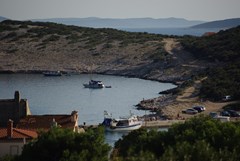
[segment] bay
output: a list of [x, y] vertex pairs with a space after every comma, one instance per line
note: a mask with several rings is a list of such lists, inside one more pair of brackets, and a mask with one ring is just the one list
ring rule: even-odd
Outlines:
[[180, 36], [188, 35], [197, 36], [202, 36], [204, 33], [209, 32], [219, 32], [219, 31], [224, 29], [220, 28], [189, 28], [191, 27], [187, 28], [187, 27], [185, 28], [122, 28], [121, 30], [125, 31], [134, 32], [145, 32], [153, 34], [173, 35]]
[[[13, 98], [16, 90], [20, 91], [21, 97], [28, 100], [31, 112], [33, 115], [54, 114], [69, 114], [74, 110], [78, 111], [79, 117], [79, 124], [83, 124], [84, 122], [88, 125], [96, 125], [102, 122], [104, 110], [106, 110], [117, 118], [121, 116], [129, 115], [129, 110], [140, 117], [150, 112], [141, 111], [136, 109], [135, 105], [139, 103], [143, 98], [146, 99], [157, 97], [159, 96], [158, 92], [176, 87], [174, 84], [168, 83], [163, 83], [135, 78], [130, 78], [118, 76], [102, 75], [92, 75], [84, 74], [56, 77], [46, 77], [41, 74], [0, 74], [0, 99], [6, 99]], [[88, 83], [91, 77], [96, 80], [101, 80], [106, 85], [112, 86], [112, 88], [92, 89], [84, 88], [82, 83]], [[105, 135], [106, 142], [113, 146], [117, 140], [128, 133], [112, 133], [106, 132]]]
[[144, 98], [145, 99], [153, 98], [159, 96], [159, 92], [176, 86], [170, 83], [163, 83], [135, 78], [129, 78], [117, 76], [103, 75], [92, 75], [92, 78], [98, 80], [102, 80], [106, 86], [111, 84], [112, 88], [92, 89], [84, 88], [82, 83], [86, 83], [90, 80], [90, 75], [85, 74], [56, 77], [46, 77], [41, 74], [0, 74], [0, 98], [3, 99], [13, 98], [15, 90], [19, 90], [22, 98], [28, 99], [31, 113], [35, 115], [50, 114], [69, 114], [74, 110], [78, 111], [79, 115], [79, 124], [83, 124], [84, 121], [87, 124], [100, 124], [103, 120], [103, 113], [105, 109], [115, 117], [128, 115], [130, 110], [137, 115], [145, 115], [144, 111], [136, 110], [135, 105]]

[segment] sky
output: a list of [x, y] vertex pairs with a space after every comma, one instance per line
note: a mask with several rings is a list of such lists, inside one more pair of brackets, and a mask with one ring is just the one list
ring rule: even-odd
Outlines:
[[42, 19], [49, 18], [84, 18], [89, 17], [112, 18], [147, 18], [145, 17], [154, 18], [167, 18], [171, 17], [180, 18], [184, 18], [188, 20], [199, 20], [208, 21], [221, 20], [231, 18], [240, 18], [240, 0], [0, 0], [0, 16], [16, 20]]

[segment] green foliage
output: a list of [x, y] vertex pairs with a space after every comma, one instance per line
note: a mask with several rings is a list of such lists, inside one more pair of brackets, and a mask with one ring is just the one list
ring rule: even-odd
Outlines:
[[6, 21], [2, 21], [0, 24], [0, 32], [8, 31], [12, 31], [17, 30], [17, 28], [12, 26], [7, 23], [8, 22], [10, 21], [8, 20], [4, 20]]
[[47, 43], [51, 41], [56, 41], [60, 39], [60, 36], [56, 35], [50, 35], [48, 38], [43, 40], [44, 43]]
[[155, 160], [170, 161], [168, 160], [177, 161], [181, 160], [186, 161], [195, 161], [210, 160], [214, 161], [221, 160], [240, 160], [240, 145], [238, 144], [240, 141], [240, 124], [231, 122], [225, 123], [221, 123], [220, 121], [211, 119], [210, 117], [206, 117], [200, 116], [192, 119], [182, 124], [176, 124], [170, 128], [167, 132], [151, 130], [141, 129], [140, 130], [131, 132], [130, 134], [124, 137], [115, 144], [115, 148], [117, 152], [114, 154], [113, 158], [120, 160], [142, 160], [150, 156], [153, 160]]
[[228, 65], [225, 67], [221, 67], [211, 70], [207, 73], [208, 77], [203, 83], [200, 92], [201, 97], [203, 97], [211, 99], [216, 101], [221, 100], [223, 96], [230, 95], [235, 99], [237, 100], [240, 99], [240, 63], [238, 64], [232, 64]]
[[220, 65], [220, 67], [211, 69], [207, 71], [206, 75], [208, 76], [208, 79], [204, 81], [202, 86], [200, 92], [201, 97], [210, 99], [216, 101], [221, 100], [223, 96], [230, 95], [235, 99], [240, 99], [240, 92], [239, 94], [240, 86], [240, 53], [240, 26], [225, 31], [221, 31], [215, 35], [203, 37], [195, 37], [187, 36], [182, 39], [182, 43], [186, 50], [188, 50], [192, 53], [197, 57], [201, 59], [205, 59], [209, 61], [220, 62], [224, 62], [225, 65]]
[[229, 104], [223, 107], [224, 110], [233, 110], [240, 111], [240, 103], [232, 103], [234, 104]]
[[183, 46], [197, 57], [207, 59], [213, 61], [217, 60], [222, 62], [229, 61], [236, 61], [237, 58], [239, 61], [240, 53], [240, 26], [225, 31], [221, 31], [215, 35], [202, 37], [195, 37], [187, 36], [182, 39], [182, 42]]
[[103, 128], [94, 129], [90, 129], [86, 132], [81, 134], [75, 133], [70, 130], [67, 130], [59, 128], [54, 128], [48, 132], [40, 134], [37, 140], [26, 145], [25, 145], [21, 156], [16, 160], [23, 161], [33, 161], [31, 160], [40, 161], [84, 161], [88, 160], [97, 161], [108, 161], [108, 155], [110, 148], [107, 144], [104, 143], [104, 132]]
[[11, 39], [16, 38], [17, 34], [16, 32], [11, 32], [9, 33], [5, 36], [1, 39]]
[[150, 55], [149, 58], [153, 60], [154, 62], [163, 61], [167, 59], [169, 59], [169, 54], [162, 48], [161, 50], [157, 50]]
[[72, 44], [70, 43], [75, 43], [79, 41], [80, 39], [80, 37], [79, 36], [75, 34], [71, 34], [71, 35], [66, 37], [67, 40], [69, 40], [71, 41], [68, 43]]
[[[57, 36], [64, 36], [68, 40], [69, 40], [68, 44], [80, 42], [84, 42], [85, 44], [84, 48], [89, 49], [101, 44], [106, 44], [105, 48], [112, 48], [111, 43], [115, 41], [119, 41], [121, 48], [135, 43], [139, 44], [143, 44], [148, 41], [161, 41], [163, 36], [162, 35], [154, 34], [129, 32], [106, 28], [98, 29], [84, 27], [70, 26], [59, 24], [47, 22], [42, 22], [20, 21], [15, 21], [7, 20], [0, 23], [0, 31], [15, 30], [19, 29], [19, 28], [28, 30], [24, 36], [30, 38], [35, 39], [33, 38], [42, 39], [40, 38], [47, 39], [44, 41], [56, 41], [58, 40]], [[51, 39], [46, 38], [44, 37], [51, 37]], [[55, 35], [54, 36], [49, 35]]]
[[15, 157], [16, 158], [17, 157], [10, 155], [5, 155], [1, 157], [0, 156], [0, 161], [13, 161]]

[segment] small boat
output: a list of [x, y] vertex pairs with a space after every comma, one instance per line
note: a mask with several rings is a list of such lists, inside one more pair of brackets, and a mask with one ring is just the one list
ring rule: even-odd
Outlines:
[[62, 76], [62, 73], [59, 71], [46, 71], [48, 72], [43, 72], [44, 76]]
[[118, 119], [116, 119], [112, 118], [112, 115], [110, 115], [106, 112], [108, 111], [104, 111], [104, 120], [102, 124], [108, 132], [109, 131], [130, 131], [140, 129], [142, 125], [142, 121], [140, 121], [136, 115], [133, 115], [130, 111], [130, 116], [126, 117], [121, 117]]
[[85, 88], [104, 88], [105, 87], [102, 81], [90, 80], [88, 84], [83, 84]]

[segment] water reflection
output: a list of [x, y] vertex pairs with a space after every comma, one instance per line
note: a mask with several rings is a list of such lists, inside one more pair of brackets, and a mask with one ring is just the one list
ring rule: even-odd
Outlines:
[[[105, 131], [105, 142], [109, 144], [110, 146], [114, 147], [115, 142], [122, 138], [122, 137], [127, 135], [131, 132], [130, 131], [114, 132]], [[166, 131], [169, 129], [167, 128], [157, 128], [154, 130], [161, 131]], [[148, 128], [148, 130], [152, 130], [154, 128]]]

